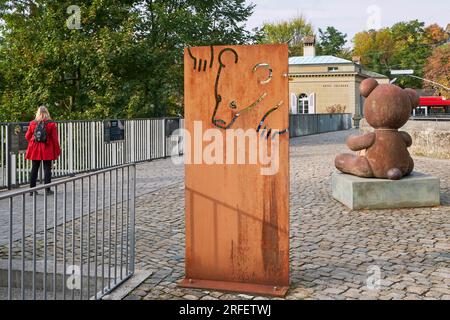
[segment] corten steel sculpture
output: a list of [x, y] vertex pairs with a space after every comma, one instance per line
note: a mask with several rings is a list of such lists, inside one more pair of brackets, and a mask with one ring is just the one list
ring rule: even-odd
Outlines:
[[[194, 163], [195, 155], [185, 153], [186, 251], [185, 278], [179, 286], [280, 296], [285, 294], [289, 285], [289, 187], [288, 80], [288, 49], [286, 45], [260, 45], [256, 46], [222, 46], [189, 48], [185, 50], [185, 129], [194, 136], [195, 122], [200, 122], [203, 130], [214, 129], [225, 135], [233, 129], [253, 130], [268, 143], [279, 137], [279, 169], [275, 175], [261, 175], [261, 164]], [[245, 152], [245, 159], [249, 159], [249, 144], [238, 152]], [[203, 141], [201, 151], [203, 155], [207, 143]], [[223, 149], [229, 148], [229, 141], [225, 140]]]
[[419, 103], [419, 97], [413, 89], [403, 89], [393, 84], [380, 84], [375, 80], [370, 78], [365, 80], [361, 83], [360, 90], [361, 95], [366, 98], [364, 105], [364, 113], [366, 120], [375, 130], [362, 136], [351, 136], [347, 141], [347, 146], [353, 151], [365, 151], [364, 155], [344, 154], [338, 155], [335, 160], [336, 168], [342, 172], [365, 178], [377, 178], [397, 180], [410, 174], [414, 168], [414, 163], [407, 149], [412, 145], [412, 137], [407, 133], [398, 130], [409, 120], [412, 109], [417, 107]]

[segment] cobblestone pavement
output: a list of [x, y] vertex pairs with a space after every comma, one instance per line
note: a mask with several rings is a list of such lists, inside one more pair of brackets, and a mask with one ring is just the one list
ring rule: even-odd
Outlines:
[[[286, 299], [450, 299], [450, 161], [415, 157], [416, 170], [433, 174], [441, 178], [441, 207], [412, 209], [365, 211], [351, 211], [330, 197], [330, 176], [335, 170], [333, 165], [335, 154], [346, 150], [344, 140], [353, 131], [346, 131], [299, 138], [291, 140], [291, 288]], [[173, 183], [162, 188], [141, 196], [137, 200], [137, 269], [153, 269], [154, 273], [125, 299], [266, 299], [246, 295], [177, 288], [176, 284], [184, 276], [184, 194], [181, 169], [175, 169], [166, 161]], [[380, 288], [373, 290], [368, 289], [367, 285], [379, 271], [381, 279]]]

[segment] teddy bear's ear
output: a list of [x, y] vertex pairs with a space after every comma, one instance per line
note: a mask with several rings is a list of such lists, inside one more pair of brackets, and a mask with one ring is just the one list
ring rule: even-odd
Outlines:
[[363, 81], [362, 82], [360, 86], [360, 93], [362, 96], [367, 98], [374, 89], [378, 86], [378, 82], [374, 79], [373, 78], [369, 78]]
[[418, 107], [420, 102], [420, 99], [416, 91], [412, 89], [408, 88], [406, 88], [405, 91], [408, 95], [411, 101], [412, 108], [414, 109]]

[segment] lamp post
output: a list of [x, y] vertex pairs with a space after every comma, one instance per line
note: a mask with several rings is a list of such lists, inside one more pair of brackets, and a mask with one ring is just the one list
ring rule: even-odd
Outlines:
[[447, 87], [441, 84], [431, 80], [419, 77], [414, 75], [414, 70], [408, 69], [410, 70], [390, 70], [391, 75], [401, 75], [408, 76], [419, 79], [423, 81], [431, 83], [435, 85], [443, 88], [448, 91], [450, 91], [450, 88]]

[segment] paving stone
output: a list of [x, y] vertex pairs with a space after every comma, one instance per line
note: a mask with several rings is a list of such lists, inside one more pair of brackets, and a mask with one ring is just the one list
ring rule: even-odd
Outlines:
[[218, 298], [224, 294], [223, 292], [212, 292], [209, 294], [213, 297]]
[[326, 294], [336, 295], [346, 291], [347, 288], [329, 288], [325, 290], [322, 292]]
[[141, 300], [141, 297], [133, 295], [129, 295], [125, 297], [124, 300]]
[[143, 297], [147, 295], [147, 292], [142, 290], [142, 288], [139, 289], [141, 290], [136, 290], [132, 293], [135, 295], [139, 297]]
[[411, 287], [407, 287], [407, 291], [411, 293], [416, 293], [414, 294], [422, 295], [428, 291], [429, 289], [427, 288], [415, 286], [409, 286]]
[[289, 295], [293, 297], [293, 298], [298, 300], [302, 300], [311, 296], [311, 290], [307, 289], [299, 288], [297, 288], [293, 290]]
[[237, 295], [229, 294], [225, 294], [221, 296], [220, 299], [221, 300], [236, 300], [238, 299]]
[[203, 297], [199, 300], [218, 300], [220, 299], [210, 296], [209, 297], [208, 295]]
[[250, 300], [254, 299], [254, 296], [249, 295], [245, 294], [239, 294], [236, 296], [240, 299], [245, 300]]

